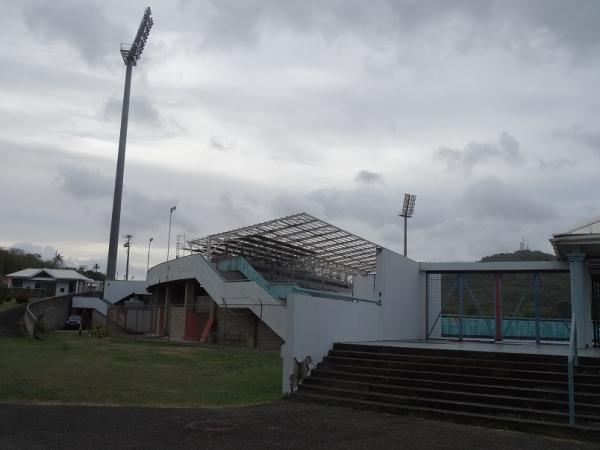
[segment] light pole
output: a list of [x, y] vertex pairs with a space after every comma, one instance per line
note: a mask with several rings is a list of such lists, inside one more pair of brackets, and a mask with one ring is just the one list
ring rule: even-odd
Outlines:
[[176, 206], [172, 206], [170, 209], [169, 227], [168, 236], [168, 242], [167, 257], [167, 261], [169, 260], [170, 242], [171, 229], [172, 219], [172, 215], [175, 210], [176, 210]]
[[152, 240], [153, 242], [153, 237], [151, 237], [149, 238], [148, 247], [147, 266], [147, 272], [149, 269], [150, 251], [150, 247]]
[[416, 195], [410, 194], [405, 194], [403, 206], [402, 211], [399, 216], [404, 218], [404, 256], [407, 257], [407, 219], [413, 216], [414, 210]]
[[133, 236], [130, 234], [128, 234], [123, 236], [126, 240], [126, 241], [123, 245], [127, 250], [126, 271], [125, 276], [125, 280], [128, 280], [129, 268], [129, 261], [131, 244], [131, 240]]
[[125, 83], [123, 101], [118, 154], [112, 212], [106, 280], [115, 280], [121, 208], [126, 144], [132, 69], [137, 63], [140, 58], [152, 27], [153, 23], [149, 6], [145, 11], [137, 33], [132, 44], [129, 46], [122, 43], [120, 51], [126, 67]]

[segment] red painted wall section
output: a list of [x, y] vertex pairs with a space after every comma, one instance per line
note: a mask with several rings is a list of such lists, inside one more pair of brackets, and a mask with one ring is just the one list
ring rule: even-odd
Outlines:
[[206, 343], [208, 339], [210, 332], [215, 321], [214, 317], [210, 318], [209, 318], [205, 325], [200, 337], [200, 341], [203, 343]]
[[199, 340], [201, 331], [201, 315], [197, 313], [190, 311], [186, 311], [185, 322], [185, 327], [184, 340]]

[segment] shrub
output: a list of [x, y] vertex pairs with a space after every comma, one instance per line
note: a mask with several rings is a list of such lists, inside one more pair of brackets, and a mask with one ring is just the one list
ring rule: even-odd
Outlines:
[[45, 332], [47, 328], [45, 322], [42, 320], [38, 320], [35, 322], [34, 329], [34, 335], [36, 334]]
[[15, 293], [14, 297], [17, 303], [22, 304], [26, 303], [29, 301], [29, 297], [27, 294], [19, 292], [20, 293]]
[[95, 326], [97, 327], [93, 327], [90, 331], [90, 335], [97, 338], [104, 338], [110, 336], [110, 330], [108, 327], [104, 326]]

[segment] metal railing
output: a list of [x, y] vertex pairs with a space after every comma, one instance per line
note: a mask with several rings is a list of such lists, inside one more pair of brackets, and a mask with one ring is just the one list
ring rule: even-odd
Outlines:
[[[366, 302], [381, 305], [381, 301], [361, 298], [329, 291], [322, 291], [302, 288], [294, 283], [271, 283], [264, 278], [244, 257], [239, 256], [233, 258], [223, 259], [210, 264], [217, 271], [238, 271], [244, 275], [249, 280], [255, 282], [269, 293], [275, 298], [285, 300], [290, 294], [295, 293], [315, 297], [327, 298], [352, 302]], [[247, 280], [238, 280], [242, 282]]]
[[578, 364], [577, 337], [576, 318], [576, 314], [572, 313], [571, 328], [569, 347], [568, 364], [568, 390], [569, 412], [569, 421], [570, 425], [575, 425], [575, 405], [574, 382], [574, 376], [575, 368]]
[[569, 272], [563, 270], [497, 271], [481, 271], [426, 271], [426, 337], [430, 339], [457, 338], [461, 340], [467, 338], [489, 338], [498, 341], [505, 339], [533, 339], [538, 343], [545, 341], [569, 341], [569, 324], [571, 317]]

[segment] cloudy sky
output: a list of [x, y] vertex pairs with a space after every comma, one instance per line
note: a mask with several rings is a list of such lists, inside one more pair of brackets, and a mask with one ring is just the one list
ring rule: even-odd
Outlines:
[[[398, 216], [404, 191], [417, 194], [416, 213], [410, 224], [409, 255], [418, 260], [443, 261], [475, 260], [491, 253], [516, 250], [524, 238], [532, 248], [550, 251], [549, 236], [600, 214], [600, 32], [600, 2], [593, 0], [442, 1], [390, 0], [288, 0], [170, 0], [151, 3], [155, 24], [140, 64], [134, 67], [121, 231], [133, 235], [132, 259], [135, 278], [144, 277], [148, 238], [154, 237], [151, 264], [166, 258], [169, 206], [176, 205], [172, 235], [185, 234], [188, 239], [297, 212], [305, 211], [401, 253], [402, 229]], [[146, 3], [135, 1], [2, 1], [0, 53], [0, 244], [51, 253], [56, 249], [73, 263], [93, 265], [97, 261], [105, 271], [124, 76], [118, 44], [132, 41]], [[124, 252], [120, 250], [118, 271], [124, 273]]]

